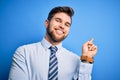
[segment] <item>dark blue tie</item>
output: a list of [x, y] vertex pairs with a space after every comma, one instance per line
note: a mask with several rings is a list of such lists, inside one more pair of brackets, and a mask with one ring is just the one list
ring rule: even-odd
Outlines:
[[48, 80], [58, 80], [58, 61], [56, 55], [56, 53], [58, 49], [55, 45], [55, 47], [50, 46], [52, 47], [49, 48], [51, 51], [49, 62], [49, 67], [48, 76]]

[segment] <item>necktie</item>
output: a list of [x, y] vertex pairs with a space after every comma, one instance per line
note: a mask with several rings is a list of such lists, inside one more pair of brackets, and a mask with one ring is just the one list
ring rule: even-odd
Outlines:
[[49, 48], [51, 51], [49, 62], [49, 67], [48, 76], [48, 80], [58, 80], [58, 61], [56, 55], [56, 53], [58, 49], [55, 45], [55, 47], [50, 46], [52, 47]]

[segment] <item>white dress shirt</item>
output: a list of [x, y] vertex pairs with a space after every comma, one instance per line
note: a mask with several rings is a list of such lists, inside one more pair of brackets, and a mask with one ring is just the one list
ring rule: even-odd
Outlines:
[[[43, 40], [41, 42], [25, 45], [18, 48], [15, 53], [13, 57], [12, 63], [10, 71], [8, 80], [48, 80], [48, 76], [49, 62], [50, 52], [49, 47], [52, 46], [44, 37]], [[58, 45], [57, 44], [58, 52], [57, 50], [56, 54], [58, 61], [58, 80], [76, 80], [78, 78], [80, 80], [91, 80], [91, 78], [92, 68], [93, 64], [86, 63], [82, 63], [80, 60], [80, 57], [78, 56], [74, 53], [62, 47], [62, 43]]]

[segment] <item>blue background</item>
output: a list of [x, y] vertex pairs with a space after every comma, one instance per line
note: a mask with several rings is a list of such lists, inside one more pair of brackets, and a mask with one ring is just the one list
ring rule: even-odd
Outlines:
[[71, 27], [71, 31], [69, 35], [63, 42], [63, 46], [79, 55], [80, 57], [81, 53], [81, 47], [83, 43], [84, 43], [91, 38], [94, 37], [95, 41], [94, 42], [98, 47], [99, 48], [98, 53], [95, 58], [95, 62], [94, 64], [92, 76], [92, 80], [120, 80], [120, 46], [120, 37], [120, 28], [119, 30], [120, 24], [120, 1], [118, 0], [32, 0], [34, 1], [26, 0], [0, 0], [0, 80], [7, 80], [10, 67], [13, 54], [16, 49], [17, 48], [22, 45], [37, 42], [41, 40], [44, 36], [45, 34], [45, 30], [44, 21], [46, 20], [48, 13], [53, 7], [58, 6], [70, 6], [75, 9], [75, 14], [73, 17], [73, 23]]

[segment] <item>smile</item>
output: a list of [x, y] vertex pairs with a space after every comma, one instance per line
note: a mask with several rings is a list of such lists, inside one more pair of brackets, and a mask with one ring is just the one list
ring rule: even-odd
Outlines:
[[56, 29], [56, 31], [55, 29], [56, 33], [60, 35], [64, 33], [62, 30]]

